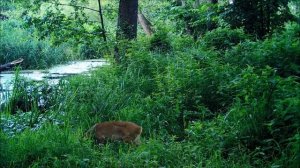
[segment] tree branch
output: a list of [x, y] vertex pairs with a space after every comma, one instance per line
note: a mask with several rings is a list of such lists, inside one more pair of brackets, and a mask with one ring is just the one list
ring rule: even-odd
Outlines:
[[100, 0], [98, 0], [99, 12], [100, 20], [102, 28], [102, 32], [103, 38], [105, 42], [107, 41], [106, 36], [106, 34], [104, 24], [103, 16], [102, 11], [101, 4]]
[[86, 9], [97, 12], [101, 12], [100, 11], [95, 9], [83, 6], [76, 5], [66, 4], [60, 3], [46, 2], [48, 3], [56, 5], [65, 6], [76, 7]]

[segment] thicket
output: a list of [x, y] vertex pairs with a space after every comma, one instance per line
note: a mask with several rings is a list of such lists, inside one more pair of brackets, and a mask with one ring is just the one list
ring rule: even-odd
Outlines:
[[[161, 31], [151, 38], [141, 37], [136, 41], [126, 42], [125, 56], [120, 64], [112, 63], [93, 72], [89, 75], [76, 76], [65, 79], [54, 87], [17, 80], [13, 96], [1, 114], [0, 149], [0, 167], [189, 167], [299, 167], [300, 153], [300, 113], [299, 56], [300, 29], [298, 23], [288, 23], [283, 30], [279, 30], [263, 40], [256, 40], [251, 34], [247, 34], [241, 29], [234, 29], [221, 27], [203, 34], [199, 40], [195, 42], [193, 37], [178, 34], [174, 31]], [[134, 121], [143, 127], [142, 144], [136, 147], [118, 142], [98, 145], [83, 136], [85, 131], [95, 123], [110, 120]], [[41, 99], [44, 106], [40, 109]], [[22, 106], [17, 106], [20, 101]], [[173, 29], [166, 26], [168, 30]]]
[[0, 46], [0, 64], [4, 64], [10, 62], [19, 58], [24, 58], [24, 63], [23, 61], [22, 66], [26, 69], [43, 69], [48, 68], [54, 65], [65, 62], [72, 59], [71, 52], [72, 51], [68, 51], [69, 46], [67, 44], [63, 44], [59, 46], [52, 46], [47, 39], [42, 41], [38, 40], [34, 37], [34, 30], [30, 29], [26, 29], [23, 24], [22, 21], [18, 20], [10, 19], [11, 20], [1, 21]]

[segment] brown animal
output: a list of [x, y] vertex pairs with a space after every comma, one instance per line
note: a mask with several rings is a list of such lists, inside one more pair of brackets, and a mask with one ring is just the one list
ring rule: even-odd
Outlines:
[[93, 136], [98, 142], [103, 143], [107, 140], [121, 140], [127, 143], [132, 143], [138, 145], [140, 144], [140, 136], [142, 132], [142, 127], [141, 127], [134, 123], [130, 122], [116, 121], [111, 121], [113, 122], [109, 122], [97, 123], [86, 132], [86, 136]]

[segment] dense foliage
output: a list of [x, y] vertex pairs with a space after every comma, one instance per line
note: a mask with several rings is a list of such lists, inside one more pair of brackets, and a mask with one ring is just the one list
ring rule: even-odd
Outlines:
[[[157, 32], [149, 38], [138, 32], [138, 39], [133, 41], [118, 41], [118, 49], [126, 55], [118, 65], [111, 55], [107, 55], [110, 64], [100, 68], [87, 75], [79, 75], [66, 78], [53, 87], [45, 82], [33, 82], [16, 76], [12, 96], [6, 105], [1, 107], [0, 129], [0, 167], [231, 167], [300, 167], [300, 86], [299, 82], [300, 62], [300, 27], [298, 22], [287, 22], [283, 25], [284, 20], [277, 20], [282, 24], [279, 29], [274, 28], [262, 39], [256, 39], [257, 32], [250, 32], [241, 28], [233, 29], [221, 16], [228, 4], [220, 1], [218, 5], [204, 4], [191, 13], [191, 1], [187, 1], [187, 7], [172, 6], [170, 1], [156, 1], [155, 5], [147, 9], [145, 15], [151, 16]], [[24, 53], [40, 61], [67, 60], [64, 53], [66, 48], [76, 52], [78, 46], [68, 42], [74, 38], [66, 39], [65, 35], [51, 34], [44, 36], [44, 40], [35, 38], [43, 31], [36, 27], [24, 28], [20, 21], [9, 20], [3, 22], [1, 37], [0, 55], [0, 62], [6, 61]], [[95, 123], [113, 120], [133, 121], [143, 127], [142, 143], [139, 147], [117, 142], [112, 142], [102, 145], [95, 144], [92, 140], [84, 137], [84, 133]], [[197, 16], [214, 16], [208, 23], [213, 23], [215, 27], [208, 28], [203, 18], [197, 20]], [[180, 29], [185, 29], [186, 23], [193, 26], [195, 33], [178, 32], [177, 22]], [[57, 39], [63, 37], [65, 41], [58, 45], [53, 44], [53, 37]], [[142, 7], [149, 7], [152, 2], [140, 2]], [[95, 44], [102, 43], [101, 38], [95, 37]], [[106, 4], [104, 9], [115, 8], [110, 4]], [[6, 50], [4, 46], [11, 46], [15, 50]], [[107, 43], [108, 47], [113, 50], [114, 44]], [[117, 13], [112, 13], [111, 20], [115, 19]], [[164, 11], [160, 6], [169, 6]], [[35, 48], [40, 48], [41, 52], [36, 52]], [[46, 52], [48, 46], [52, 52]], [[17, 31], [9, 31], [11, 27]], [[17, 39], [25, 39], [24, 43]], [[8, 38], [15, 35], [16, 39]], [[78, 35], [79, 39], [85, 36]], [[66, 45], [65, 50], [60, 48]]]
[[293, 17], [290, 12], [288, 5], [289, 1], [285, 0], [274, 0], [270, 1], [258, 0], [245, 1], [241, 0], [234, 0], [234, 3], [228, 5], [225, 13], [224, 14], [224, 18], [230, 23], [232, 27], [244, 27], [247, 32], [254, 34], [258, 36], [258, 38], [262, 38], [268, 34], [268, 33], [273, 32], [277, 28], [282, 26], [284, 22], [289, 20], [293, 20]]

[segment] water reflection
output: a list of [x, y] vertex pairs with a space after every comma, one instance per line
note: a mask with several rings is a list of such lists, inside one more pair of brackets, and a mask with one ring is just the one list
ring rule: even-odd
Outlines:
[[[50, 85], [55, 84], [57, 84], [62, 77], [79, 74], [83, 74], [88, 72], [94, 68], [103, 66], [108, 64], [106, 60], [102, 59], [92, 59], [94, 60], [73, 61], [63, 65], [58, 65], [53, 67], [48, 70], [30, 70], [20, 71], [19, 75], [27, 79], [35, 81], [39, 81], [46, 80]], [[13, 89], [13, 81], [15, 77], [15, 72], [9, 71], [4, 72], [0, 73], [0, 105], [4, 103], [8, 99], [10, 94]]]

